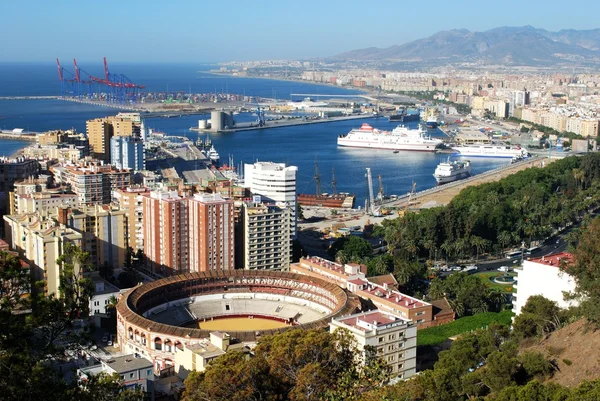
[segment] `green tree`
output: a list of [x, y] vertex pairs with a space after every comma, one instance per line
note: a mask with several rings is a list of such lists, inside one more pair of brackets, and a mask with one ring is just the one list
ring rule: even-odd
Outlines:
[[575, 279], [576, 285], [575, 295], [581, 299], [580, 306], [580, 310], [587, 319], [596, 326], [600, 326], [600, 308], [597, 307], [600, 300], [600, 217], [592, 220], [580, 238], [578, 246], [575, 253], [575, 262], [567, 266], [562, 267]]
[[543, 335], [555, 330], [561, 325], [561, 312], [556, 303], [540, 295], [536, 295], [528, 298], [526, 303], [521, 310], [519, 315], [516, 316], [513, 322], [513, 333], [519, 338], [524, 338]]

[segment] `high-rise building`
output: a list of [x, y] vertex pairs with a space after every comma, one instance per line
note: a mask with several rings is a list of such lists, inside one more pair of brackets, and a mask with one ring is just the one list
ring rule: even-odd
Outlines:
[[238, 251], [243, 253], [242, 265], [236, 267], [250, 269], [289, 270], [292, 254], [292, 241], [289, 235], [288, 228], [290, 217], [290, 209], [273, 205], [243, 203], [243, 238], [238, 247]]
[[105, 117], [86, 121], [86, 130], [92, 154], [94, 158], [108, 163], [111, 159], [110, 150], [110, 141], [113, 136], [130, 136], [139, 137], [140, 133], [140, 123], [127, 118], [119, 117]]
[[150, 191], [147, 187], [134, 187], [130, 186], [126, 188], [113, 190], [112, 195], [113, 200], [121, 209], [126, 211], [127, 215], [127, 225], [126, 229], [127, 241], [128, 246], [135, 251], [144, 249], [143, 204], [143, 195], [149, 195]]
[[297, 210], [296, 177], [298, 168], [295, 166], [286, 166], [285, 163], [262, 162], [258, 162], [253, 164], [246, 164], [244, 168], [244, 174], [245, 186], [249, 188], [252, 194], [259, 195], [267, 201], [278, 202], [290, 210], [290, 219], [289, 232], [292, 239], [296, 238], [297, 216]]
[[179, 196], [176, 191], [157, 190], [143, 196], [143, 225], [144, 253], [150, 270], [161, 274], [184, 273], [188, 271], [189, 265], [189, 254], [188, 245], [189, 241], [188, 224], [188, 199]]
[[220, 194], [196, 194], [188, 200], [189, 204], [189, 271], [229, 270], [235, 268], [234, 227], [234, 206], [232, 200], [225, 200]]
[[112, 165], [119, 169], [130, 169], [134, 172], [146, 169], [145, 168], [144, 145], [142, 140], [133, 136], [115, 136], [110, 140], [111, 148], [111, 165]]
[[50, 169], [54, 174], [56, 180], [70, 185], [73, 192], [78, 196], [78, 206], [111, 203], [111, 191], [120, 188], [124, 188], [131, 185], [131, 170], [121, 170], [113, 168], [111, 165], [104, 165], [97, 162], [95, 163], [82, 163], [78, 165], [54, 166]]
[[124, 266], [128, 244], [126, 232], [127, 220], [126, 211], [110, 205], [96, 205], [92, 206], [85, 206], [80, 209], [58, 208], [58, 222], [72, 228], [83, 235], [82, 249], [90, 254], [90, 260], [94, 266], [100, 266], [107, 264], [117, 269]]

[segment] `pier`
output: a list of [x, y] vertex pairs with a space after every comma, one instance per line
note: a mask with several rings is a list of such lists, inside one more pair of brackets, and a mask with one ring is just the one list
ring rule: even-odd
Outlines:
[[15, 134], [11, 129], [10, 131], [6, 130], [0, 130], [0, 139], [6, 139], [26, 141], [33, 141], [33, 142], [37, 141], [37, 135], [41, 133], [34, 132], [30, 132], [19, 134]]
[[240, 123], [238, 127], [229, 129], [224, 129], [216, 131], [209, 129], [192, 129], [195, 131], [206, 133], [230, 133], [242, 131], [259, 130], [277, 128], [315, 124], [329, 123], [349, 120], [370, 119], [378, 117], [372, 114], [361, 114], [359, 115], [354, 115], [339, 117], [333, 117], [310, 119], [302, 119], [298, 118], [285, 120], [286, 119], [278, 120], [266, 120], [263, 126], [260, 126], [256, 123], [249, 123], [252, 125], [247, 125], [244, 123]]
[[541, 157], [532, 157], [530, 159], [494, 169], [471, 177], [466, 179], [452, 182], [415, 193], [410, 198], [410, 204], [408, 204], [409, 200], [409, 193], [392, 201], [384, 202], [381, 206], [384, 208], [388, 207], [405, 208], [407, 207], [412, 210], [417, 209], [446, 205], [465, 188], [490, 182], [494, 182], [506, 177], [519, 171], [532, 167], [544, 167], [551, 161], [547, 158]]

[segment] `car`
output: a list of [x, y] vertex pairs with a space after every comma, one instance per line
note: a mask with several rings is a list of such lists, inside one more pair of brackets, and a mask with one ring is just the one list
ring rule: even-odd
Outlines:
[[108, 336], [106, 335], [105, 334], [102, 338], [102, 342], [107, 342], [108, 340]]
[[458, 266], [454, 266], [450, 268], [450, 270], [455, 271], [461, 271], [462, 269], [462, 267], [457, 265]]
[[500, 266], [502, 267], [498, 268], [498, 271], [504, 272], [508, 272], [510, 271], [510, 267], [508, 266]]
[[109, 346], [113, 345], [113, 343], [110, 339], [107, 343], [108, 347]]

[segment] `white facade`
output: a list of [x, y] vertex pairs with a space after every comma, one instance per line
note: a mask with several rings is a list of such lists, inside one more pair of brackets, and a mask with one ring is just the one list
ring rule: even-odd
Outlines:
[[58, 207], [76, 207], [78, 203], [78, 197], [74, 194], [63, 194], [41, 193], [35, 193], [33, 194], [23, 195], [15, 194], [14, 207], [14, 214], [35, 213], [45, 211], [51, 211]]
[[110, 145], [111, 147], [111, 165], [118, 169], [130, 169], [135, 172], [140, 171], [145, 169], [145, 161], [143, 140], [132, 136], [116, 136], [111, 139]]
[[417, 329], [410, 320], [404, 319], [392, 314], [376, 310], [365, 312], [334, 319], [330, 323], [330, 332], [332, 333], [339, 328], [343, 328], [349, 330], [355, 338], [359, 350], [363, 351], [367, 345], [373, 347], [378, 355], [390, 366], [392, 376], [401, 379], [408, 379], [416, 373], [416, 363]]
[[244, 169], [244, 174], [245, 186], [249, 188], [253, 195], [260, 195], [270, 201], [283, 203], [290, 211], [290, 234], [291, 238], [296, 238], [297, 216], [297, 208], [296, 179], [298, 167], [294, 166], [286, 166], [285, 163], [261, 162], [257, 162], [253, 164], [245, 164]]
[[559, 267], [562, 261], [572, 261], [572, 255], [568, 253], [561, 253], [524, 261], [522, 269], [517, 270], [517, 274], [516, 278], [517, 282], [514, 286], [517, 292], [513, 296], [513, 312], [518, 315], [530, 296], [541, 295], [550, 300], [557, 302], [558, 306], [562, 308], [566, 308], [577, 305], [577, 302], [573, 300], [565, 300], [564, 292], [571, 292], [575, 290], [575, 282], [572, 276], [562, 271]]

